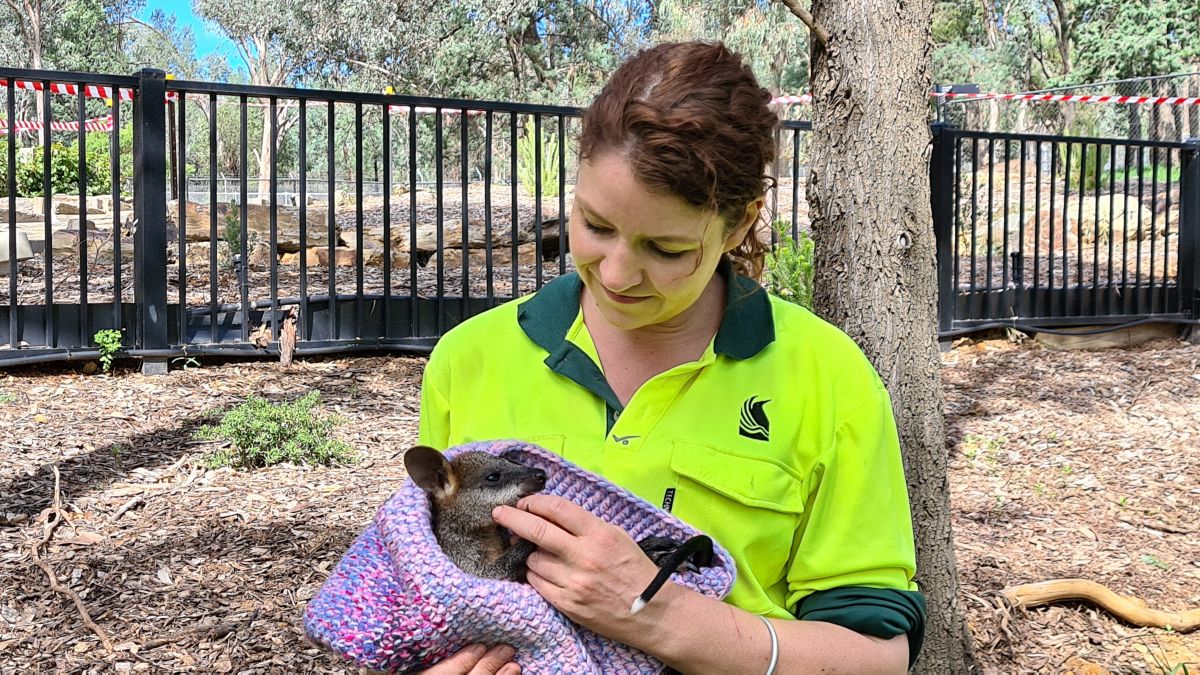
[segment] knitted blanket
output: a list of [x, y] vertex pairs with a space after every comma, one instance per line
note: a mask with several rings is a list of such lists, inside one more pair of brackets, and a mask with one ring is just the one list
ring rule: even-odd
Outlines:
[[[526, 584], [466, 575], [443, 554], [432, 532], [428, 497], [409, 479], [377, 512], [372, 524], [358, 537], [305, 610], [304, 621], [307, 637], [356, 663], [375, 670], [400, 671], [429, 667], [471, 643], [508, 644], [516, 649], [515, 659], [526, 675], [558, 673], [589, 674], [659, 673], [664, 665], [643, 652], [600, 636], [568, 620]], [[491, 441], [462, 445], [446, 451], [447, 458], [473, 449], [498, 455], [547, 472], [546, 493], [565, 497], [628, 532], [636, 541], [652, 534], [682, 540], [699, 532], [668, 513], [600, 477], [579, 468], [539, 446], [517, 441]], [[736, 569], [729, 553], [716, 545], [715, 565], [695, 573], [679, 573], [673, 580], [709, 596], [722, 599], [732, 587]]]

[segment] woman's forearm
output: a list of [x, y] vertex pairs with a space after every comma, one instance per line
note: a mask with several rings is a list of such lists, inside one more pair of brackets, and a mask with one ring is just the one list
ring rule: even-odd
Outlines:
[[[766, 673], [771, 655], [771, 637], [760, 617], [674, 584], [668, 584], [642, 612], [652, 613], [654, 630], [640, 630], [626, 638], [627, 643], [653, 655], [682, 673]], [[772, 620], [778, 639], [779, 653], [775, 673], [904, 673], [908, 662], [907, 636], [900, 635], [888, 640], [864, 635], [831, 623], [793, 620]]]

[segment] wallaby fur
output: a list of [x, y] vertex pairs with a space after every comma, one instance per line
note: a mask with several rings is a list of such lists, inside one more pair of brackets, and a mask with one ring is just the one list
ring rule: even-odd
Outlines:
[[405, 453], [404, 462], [410, 478], [431, 498], [432, 526], [437, 540], [446, 556], [467, 574], [488, 578], [524, 582], [526, 577], [526, 558], [537, 547], [523, 538], [511, 543], [512, 535], [493, 521], [492, 510], [499, 505], [514, 506], [520, 498], [545, 489], [546, 473], [484, 452], [464, 452], [449, 462], [440, 451], [424, 446], [415, 446]]

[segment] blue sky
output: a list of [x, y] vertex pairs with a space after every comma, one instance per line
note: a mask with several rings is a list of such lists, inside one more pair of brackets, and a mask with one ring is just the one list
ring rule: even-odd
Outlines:
[[192, 12], [192, 4], [190, 0], [172, 2], [164, 0], [147, 0], [145, 8], [137, 18], [148, 21], [154, 10], [161, 9], [165, 14], [176, 16], [180, 25], [191, 27], [196, 39], [197, 57], [202, 60], [209, 53], [218, 53], [231, 59], [234, 67], [242, 64], [233, 45], [214, 28], [209, 28], [206, 23]]

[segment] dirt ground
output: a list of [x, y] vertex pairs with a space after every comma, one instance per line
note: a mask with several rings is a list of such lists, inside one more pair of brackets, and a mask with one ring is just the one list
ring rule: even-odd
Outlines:
[[[394, 356], [303, 360], [285, 372], [265, 361], [210, 362], [153, 378], [122, 368], [113, 375], [84, 375], [79, 364], [0, 371], [0, 673], [99, 672], [334, 673], [355, 672], [302, 639], [302, 610], [376, 508], [402, 481], [401, 452], [415, 439], [422, 359]], [[981, 662], [989, 672], [1169, 672], [1180, 663], [1200, 664], [1200, 635], [1132, 627], [1082, 602], [1028, 610], [1008, 609], [997, 592], [1008, 585], [1066, 577], [1090, 578], [1165, 611], [1200, 608], [1200, 348], [1170, 340], [1128, 350], [1057, 353], [1033, 344], [990, 340], [966, 343], [943, 355], [953, 512], [965, 608]], [[314, 389], [321, 390], [325, 409], [346, 419], [336, 432], [362, 454], [359, 464], [336, 468], [204, 469], [198, 459], [215, 445], [193, 437], [206, 411], [228, 408], [251, 394], [288, 400]], [[45, 570], [73, 593], [113, 647], [110, 654], [67, 594], [53, 590]], [[53, 511], [55, 495], [66, 520], [44, 544], [43, 520]]]

